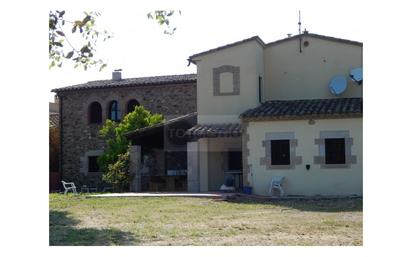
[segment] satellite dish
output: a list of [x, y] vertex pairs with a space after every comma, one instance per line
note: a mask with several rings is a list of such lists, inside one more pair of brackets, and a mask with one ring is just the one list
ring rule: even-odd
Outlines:
[[351, 69], [349, 77], [355, 82], [359, 85], [362, 85], [363, 81], [363, 72], [362, 68], [356, 68], [352, 70]]
[[345, 91], [347, 86], [347, 82], [345, 76], [341, 75], [338, 75], [333, 78], [329, 85], [330, 92], [334, 95], [336, 96], [341, 94]]

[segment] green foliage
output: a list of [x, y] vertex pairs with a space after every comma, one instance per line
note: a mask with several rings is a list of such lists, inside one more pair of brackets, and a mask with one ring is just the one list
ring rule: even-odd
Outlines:
[[[84, 12], [84, 16], [83, 19], [72, 21], [64, 19], [65, 11], [49, 11], [49, 69], [56, 67], [61, 67], [65, 60], [70, 60], [74, 63], [74, 67], [83, 67], [85, 71], [90, 67], [100, 65], [100, 71], [106, 66], [101, 59], [96, 59], [94, 56], [96, 52], [96, 48], [99, 41], [104, 41], [112, 37], [106, 30], [102, 32], [95, 29], [96, 18], [101, 15], [97, 12]], [[80, 36], [80, 44], [76, 46], [72, 45], [74, 41], [70, 41], [76, 34]], [[71, 32], [67, 31], [68, 28]]]
[[[63, 62], [69, 60], [73, 62], [75, 68], [82, 67], [86, 70], [91, 67], [100, 66], [98, 71], [102, 71], [107, 65], [102, 60], [95, 57], [98, 43], [103, 42], [112, 37], [106, 30], [100, 32], [96, 28], [96, 20], [101, 14], [97, 12], [84, 12], [84, 17], [78, 20], [70, 21], [64, 18], [65, 11], [56, 11], [49, 11], [49, 69], [56, 67], [62, 67]], [[170, 18], [174, 15], [175, 11], [171, 10], [167, 11], [159, 10], [147, 14], [148, 19], [156, 20], [161, 27], [165, 27], [164, 33], [170, 35], [174, 34], [176, 27], [170, 26]], [[80, 44], [74, 44], [76, 34], [80, 39]], [[180, 9], [177, 13], [181, 14]]]
[[119, 154], [118, 157], [117, 161], [112, 164], [109, 164], [107, 172], [103, 174], [103, 180], [112, 184], [114, 192], [118, 192], [122, 190], [127, 186], [130, 181], [130, 177], [128, 173], [129, 167], [129, 157], [130, 155], [128, 151], [127, 152], [123, 154]]
[[[128, 154], [128, 150], [131, 143], [125, 136], [128, 133], [138, 129], [154, 125], [163, 122], [164, 120], [163, 116], [158, 114], [152, 114], [142, 106], [136, 106], [134, 111], [126, 115], [120, 123], [109, 120], [106, 121], [103, 127], [100, 131], [100, 135], [106, 142], [104, 153], [98, 159], [99, 168], [104, 173], [103, 180], [114, 185], [114, 183], [120, 184], [119, 179], [121, 176], [124, 181], [129, 181], [125, 177], [118, 175], [120, 174], [119, 169], [123, 166], [125, 161], [122, 156]], [[123, 158], [119, 164], [118, 161]]]
[[[176, 29], [176, 27], [171, 27], [170, 22], [170, 17], [174, 15], [175, 11], [173, 10], [165, 11], [167, 10], [156, 10], [156, 11], [148, 13], [147, 15], [148, 19], [152, 19], [157, 21], [157, 23], [161, 26], [165, 26], [164, 33], [164, 34], [173, 35]], [[181, 12], [179, 9], [178, 13], [181, 14]]]

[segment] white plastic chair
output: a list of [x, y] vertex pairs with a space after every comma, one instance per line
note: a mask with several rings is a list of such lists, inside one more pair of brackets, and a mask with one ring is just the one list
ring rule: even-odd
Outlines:
[[273, 195], [273, 189], [278, 189], [280, 193], [280, 196], [282, 196], [284, 195], [284, 191], [282, 187], [282, 184], [284, 180], [284, 176], [276, 176], [274, 177], [273, 177], [270, 183], [269, 192], [270, 195]]
[[70, 190], [72, 190], [73, 193], [77, 194], [77, 192], [75, 184], [73, 182], [69, 182], [61, 181], [65, 190], [64, 193], [64, 194], [68, 194], [66, 193]]

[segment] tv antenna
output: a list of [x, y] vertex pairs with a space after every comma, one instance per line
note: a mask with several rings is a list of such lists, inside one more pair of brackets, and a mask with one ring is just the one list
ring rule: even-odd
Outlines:
[[301, 13], [299, 9], [299, 19], [298, 23], [299, 29], [299, 52], [302, 53], [302, 44], [301, 29]]

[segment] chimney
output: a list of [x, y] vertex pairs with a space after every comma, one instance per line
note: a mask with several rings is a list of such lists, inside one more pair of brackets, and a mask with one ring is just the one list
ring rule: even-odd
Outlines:
[[304, 34], [308, 34], [310, 32], [306, 30], [306, 27], [304, 30]]
[[289, 38], [293, 35], [290, 33], [287, 34], [288, 38]]
[[112, 74], [112, 80], [116, 81], [120, 81], [122, 79], [121, 77], [121, 73], [122, 69], [117, 69], [113, 71]]

